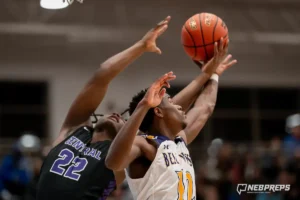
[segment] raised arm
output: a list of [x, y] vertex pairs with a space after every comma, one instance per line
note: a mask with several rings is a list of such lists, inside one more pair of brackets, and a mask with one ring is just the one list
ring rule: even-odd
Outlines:
[[214, 74], [207, 83], [199, 96], [196, 101], [193, 108], [187, 113], [187, 126], [184, 131], [182, 131], [179, 135], [183, 136], [186, 140], [187, 144], [190, 144], [197, 136], [207, 121], [210, 116], [213, 112], [215, 105], [217, 97], [218, 85], [218, 80], [220, 75], [226, 70], [233, 65], [238, 61], [234, 60], [230, 61], [232, 55], [228, 55], [224, 60], [224, 57], [227, 52], [227, 45], [223, 46], [220, 42], [219, 46], [215, 45], [215, 55], [213, 59], [208, 62], [214, 62], [218, 66]]
[[[209, 79], [215, 70], [215, 68], [212, 70], [208, 71], [204, 71], [199, 75], [188, 85], [173, 97], [172, 99], [174, 103], [174, 104], [179, 105], [182, 107], [183, 111], [187, 112], [190, 107], [195, 101], [196, 99], [199, 95], [204, 85]], [[216, 66], [213, 65], [210, 65], [209, 69], [210, 69]]]
[[[154, 108], [160, 104], [165, 93], [165, 88], [162, 89], [163, 86], [170, 87], [168, 81], [175, 79], [173, 72], [169, 72], [154, 82], [148, 90], [144, 97], [140, 102], [128, 121], [126, 123], [121, 129], [113, 141], [110, 147], [108, 154], [106, 158], [106, 166], [111, 169], [117, 171], [123, 169], [132, 161], [143, 154], [143, 147], [145, 147], [142, 142], [141, 137], [136, 137], [136, 134], [143, 120], [150, 108]], [[144, 156], [149, 157], [148, 154]]]
[[[205, 84], [216, 70], [220, 63], [220, 60], [225, 57], [223, 57], [219, 56], [218, 59], [214, 59], [210, 61], [203, 66], [202, 65], [199, 61], [194, 61], [199, 67], [202, 71], [202, 73], [196, 77], [193, 81], [177, 94], [172, 98], [174, 104], [179, 105], [180, 105], [185, 112], [187, 112], [192, 104], [193, 104], [201, 92]], [[222, 63], [222, 64], [230, 66], [234, 64], [233, 60], [232, 62]], [[222, 37], [220, 41], [220, 46], [222, 46], [224, 42]], [[228, 40], [225, 44], [226, 44], [225, 48], [227, 48], [228, 44]]]
[[186, 140], [187, 144], [189, 144], [196, 138], [200, 131], [203, 127], [210, 116], [213, 112], [215, 105], [217, 97], [218, 85], [217, 79], [213, 80], [212, 78], [211, 80], [209, 80], [201, 94], [197, 99], [195, 103], [193, 108], [188, 112], [187, 117], [187, 124], [188, 124], [184, 131], [184, 132], [186, 136]]
[[130, 64], [145, 52], [153, 52], [161, 54], [160, 50], [156, 45], [156, 41], [157, 37], [163, 33], [167, 29], [170, 18], [169, 15], [165, 20], [161, 21], [156, 27], [147, 32], [145, 36], [139, 41], [129, 48], [110, 58], [100, 65], [100, 67], [93, 76], [84, 87], [75, 100], [71, 106], [69, 110], [66, 118], [62, 126], [59, 137], [57, 139], [54, 144], [55, 145], [61, 142], [66, 137], [70, 130], [81, 125], [90, 124], [89, 119], [92, 114], [97, 108], [102, 101], [106, 93], [108, 86], [112, 79], [118, 75], [122, 71]]

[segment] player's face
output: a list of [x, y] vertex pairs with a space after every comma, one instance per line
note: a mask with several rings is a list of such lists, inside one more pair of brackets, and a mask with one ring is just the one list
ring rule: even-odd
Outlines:
[[178, 128], [178, 132], [182, 130], [186, 127], [186, 120], [185, 122], [186, 116], [184, 111], [183, 111], [181, 106], [174, 104], [172, 98], [170, 98], [170, 96], [166, 94], [162, 101], [162, 102], [161, 106], [164, 120], [168, 125], [176, 129], [177, 130]]
[[114, 137], [122, 127], [125, 123], [125, 121], [120, 115], [116, 113], [113, 113], [109, 115], [105, 115], [100, 118], [99, 119], [96, 125], [96, 129], [99, 130], [104, 130], [108, 131], [110, 135]]

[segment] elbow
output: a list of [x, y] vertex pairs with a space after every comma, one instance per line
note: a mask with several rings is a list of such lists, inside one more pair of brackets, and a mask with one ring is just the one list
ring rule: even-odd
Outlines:
[[97, 80], [102, 82], [103, 83], [109, 83], [111, 81], [111, 77], [110, 76], [111, 70], [109, 64], [104, 63], [102, 64], [101, 64], [99, 68], [96, 72], [94, 78], [94, 80]]
[[118, 165], [116, 161], [108, 156], [107, 156], [105, 160], [105, 164], [108, 169], [115, 171], [120, 171], [121, 169], [120, 165]]
[[117, 167], [116, 162], [115, 164], [114, 159], [111, 159], [110, 156], [107, 156], [105, 160], [105, 164], [107, 168], [115, 171]]
[[213, 103], [209, 103], [211, 104], [207, 104], [206, 109], [207, 114], [210, 116], [211, 116], [214, 110], [215, 106], [215, 104]]
[[108, 71], [111, 67], [110, 67], [112, 64], [108, 62], [105, 62], [101, 64], [99, 68], [100, 71], [104, 72]]

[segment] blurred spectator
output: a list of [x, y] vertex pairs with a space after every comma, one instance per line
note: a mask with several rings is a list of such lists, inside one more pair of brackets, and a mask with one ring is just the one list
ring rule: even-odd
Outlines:
[[0, 199], [3, 200], [9, 200], [14, 196], [23, 196], [25, 193], [27, 185], [30, 182], [32, 173], [31, 174], [31, 169], [30, 162], [28, 159], [21, 151], [18, 144], [16, 144], [12, 151], [11, 155], [6, 155], [3, 159], [0, 168], [0, 191], [1, 195]]
[[284, 149], [287, 157], [291, 157], [297, 148], [300, 148], [300, 114], [295, 114], [290, 116], [289, 116], [286, 121], [286, 129], [289, 134], [290, 132], [290, 135], [285, 138], [284, 141]]
[[42, 165], [44, 157], [39, 155], [34, 155], [32, 159], [31, 159], [33, 163], [33, 176], [26, 189], [26, 192], [24, 196], [24, 200], [35, 200], [36, 198], [36, 189], [39, 177], [41, 166], [42, 168]]
[[290, 185], [291, 183], [291, 189], [289, 192], [285, 193], [285, 199], [290, 200], [300, 199], [300, 148], [298, 148], [294, 153], [294, 154], [291, 160], [287, 163], [286, 170], [284, 176], [282, 174], [281, 178], [282, 182], [288, 182]]
[[[0, 167], [0, 200], [10, 200], [19, 199], [23, 200], [27, 191], [28, 185], [32, 179], [34, 174], [34, 166], [35, 162], [32, 162], [31, 155], [32, 157], [32, 153], [39, 151], [40, 145], [40, 140], [35, 136], [31, 134], [26, 133], [15, 143], [10, 154], [6, 155], [2, 160]], [[35, 169], [41, 167], [39, 166], [35, 166]]]
[[[239, 143], [235, 144], [228, 142], [224, 143], [222, 139], [218, 138], [213, 140], [207, 148], [207, 152], [208, 158], [204, 160], [198, 160], [200, 168], [195, 168], [196, 176], [196, 190], [197, 200], [300, 200], [300, 164], [299, 129], [300, 125], [296, 123], [297, 121], [294, 117], [292, 122], [288, 121], [287, 126], [292, 134], [283, 140], [282, 142], [279, 137], [274, 136], [270, 141], [255, 143], [253, 147], [251, 143]], [[31, 154], [40, 149], [35, 137], [22, 137], [14, 147], [12, 153], [4, 157], [0, 169], [0, 187], [1, 195], [0, 200], [12, 200], [11, 195], [16, 195], [22, 197], [16, 200], [35, 200], [36, 184], [43, 158], [48, 154], [50, 147], [45, 147], [38, 153]], [[291, 190], [286, 192], [250, 194], [246, 193], [238, 194], [236, 188], [238, 183], [269, 184], [291, 184]], [[117, 189], [109, 198], [109, 200], [132, 200], [132, 195], [125, 181], [122, 187]]]

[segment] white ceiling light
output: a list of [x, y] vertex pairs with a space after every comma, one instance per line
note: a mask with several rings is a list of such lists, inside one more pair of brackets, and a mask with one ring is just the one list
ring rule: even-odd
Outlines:
[[42, 0], [40, 1], [40, 5], [42, 8], [49, 9], [61, 9], [65, 8], [69, 6], [69, 4], [67, 0]]

